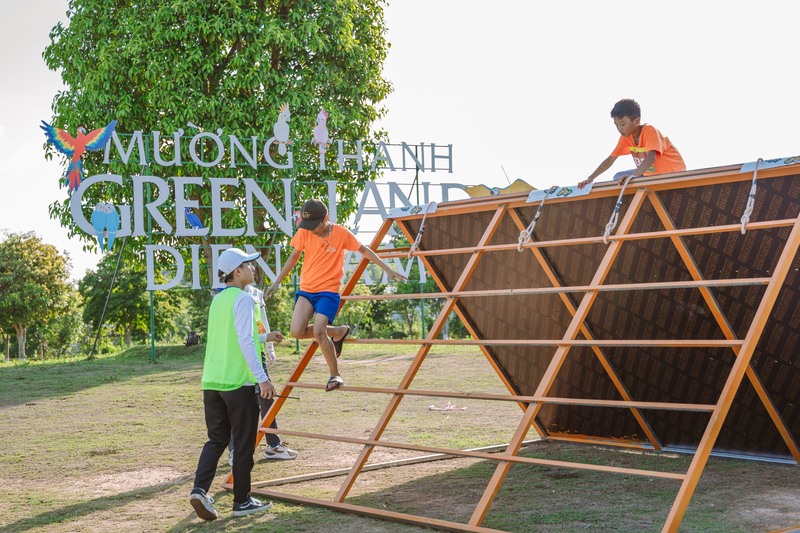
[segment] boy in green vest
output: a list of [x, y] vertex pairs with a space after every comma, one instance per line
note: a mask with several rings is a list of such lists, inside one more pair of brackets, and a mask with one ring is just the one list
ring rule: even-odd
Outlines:
[[[257, 383], [263, 399], [272, 399], [276, 392], [261, 364], [256, 349], [258, 333], [253, 297], [244, 289], [254, 282], [254, 261], [259, 257], [258, 253], [248, 254], [237, 248], [230, 248], [219, 254], [218, 265], [221, 280], [226, 284], [225, 289], [213, 299], [209, 311], [206, 353], [201, 381], [207, 430], [209, 439], [204, 446], [199, 459], [193, 488], [190, 495], [190, 502], [199, 517], [205, 520], [214, 520], [219, 516], [213, 505], [213, 500], [207, 493], [213, 480], [219, 459], [232, 438], [234, 446], [234, 500], [232, 514], [238, 517], [271, 509], [270, 502], [262, 502], [250, 496], [254, 449], [259, 417], [259, 404], [254, 390]], [[271, 332], [268, 341], [279, 341], [282, 336], [277, 332]]]
[[[266, 313], [263, 297], [263, 292], [251, 284], [247, 289], [254, 301], [254, 311], [257, 317], [259, 337], [261, 347], [257, 346], [257, 351], [261, 351], [261, 363], [268, 377], [267, 359], [272, 363], [276, 362], [275, 348], [271, 339], [276, 336], [279, 343], [284, 340], [283, 334], [278, 331], [272, 333]], [[265, 436], [266, 448], [262, 458], [269, 460], [294, 460], [299, 453], [289, 448], [282, 441], [280, 435], [268, 432]], [[260, 419], [264, 418], [275, 401], [271, 399], [265, 399], [257, 395], [260, 406]], [[229, 447], [228, 465], [233, 466], [233, 442]], [[277, 419], [273, 419], [270, 428], [277, 429]]]

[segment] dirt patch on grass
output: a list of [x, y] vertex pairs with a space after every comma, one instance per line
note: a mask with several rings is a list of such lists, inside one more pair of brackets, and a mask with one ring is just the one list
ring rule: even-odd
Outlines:
[[107, 496], [135, 491], [139, 489], [155, 487], [176, 482], [187, 474], [172, 468], [159, 467], [161, 468], [144, 468], [130, 471], [115, 473], [97, 474], [65, 483], [62, 489], [67, 493], [84, 495], [92, 497]]

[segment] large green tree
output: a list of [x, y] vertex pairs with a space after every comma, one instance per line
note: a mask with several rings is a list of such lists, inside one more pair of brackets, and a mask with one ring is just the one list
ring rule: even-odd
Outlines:
[[[371, 175], [348, 168], [338, 172], [333, 148], [327, 152], [328, 172], [318, 171], [319, 152], [308, 147], [317, 114], [322, 107], [327, 111], [330, 138], [350, 141], [384, 138], [384, 133], [374, 130], [373, 123], [386, 112], [381, 103], [392, 89], [381, 73], [388, 48], [382, 0], [221, 0], [70, 0], [67, 23], [55, 26], [43, 55], [49, 68], [59, 71], [67, 88], [54, 97], [52, 125], [73, 132], [81, 125], [96, 129], [118, 119], [118, 133], [161, 131], [167, 139], [159, 146], [165, 159], [172, 158], [172, 133], [184, 128], [183, 151], [197, 132], [190, 123], [209, 133], [223, 128], [223, 142], [230, 134], [246, 141], [258, 135], [260, 147], [271, 137], [280, 106], [288, 102], [292, 114], [291, 133], [294, 167], [288, 172], [261, 163], [256, 171], [249, 166], [201, 168], [184, 152], [184, 166], [140, 168], [138, 163], [102, 165], [102, 152], [87, 152], [83, 160], [87, 175], [114, 173], [124, 175], [124, 184], [89, 188], [81, 206], [87, 216], [99, 201], [131, 206], [133, 198], [129, 175], [255, 178], [275, 206], [284, 206], [283, 177], [297, 179], [295, 207], [309, 195], [326, 196], [325, 180], [339, 180], [337, 210], [342, 221], [357, 208], [357, 195]], [[264, 209], [257, 209], [253, 216], [260, 222], [257, 237], [193, 237], [195, 243], [206, 245], [217, 243], [254, 244], [266, 258], [272, 243], [287, 239]], [[223, 197], [237, 205], [223, 212], [222, 225], [227, 228], [244, 227], [243, 187], [224, 186]], [[186, 196], [200, 202], [199, 215], [205, 227], [209, 227], [211, 189], [207, 178], [202, 185], [189, 185]], [[67, 194], [51, 206], [51, 216], [72, 228]], [[139, 238], [125, 246], [126, 261], [142, 261], [145, 238]], [[174, 236], [155, 228], [149, 239], [154, 244], [178, 245]], [[174, 225], [174, 202], [172, 198], [158, 208]], [[96, 245], [91, 237], [73, 229], [89, 248]], [[215, 145], [206, 139], [200, 147], [213, 153]], [[204, 247], [206, 269], [210, 252]], [[148, 159], [152, 159], [153, 148], [148, 146]], [[55, 155], [52, 146], [46, 155]]]
[[46, 323], [59, 313], [64, 312], [64, 303], [69, 301], [68, 293], [70, 289], [68, 278], [70, 267], [68, 258], [60, 254], [54, 246], [44, 243], [33, 233], [9, 234], [0, 243], [0, 315], [4, 317], [3, 322], [12, 326], [16, 332], [18, 348], [18, 358], [23, 361], [26, 357], [26, 340], [29, 326]]

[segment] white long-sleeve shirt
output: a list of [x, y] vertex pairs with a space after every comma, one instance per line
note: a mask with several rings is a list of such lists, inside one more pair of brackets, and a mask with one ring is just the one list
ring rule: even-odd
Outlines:
[[270, 333], [271, 329], [267, 317], [264, 305], [262, 305], [263, 299], [263, 292], [252, 285], [249, 285], [246, 290], [250, 293], [255, 303], [259, 305], [262, 325], [263, 325], [267, 333], [259, 334], [259, 341], [266, 344], [267, 356], [270, 361], [274, 361], [275, 357], [274, 342], [266, 342], [268, 333]]
[[[269, 379], [263, 367], [253, 339], [254, 310], [253, 299], [250, 293], [243, 291], [237, 296], [233, 307], [234, 315], [234, 326], [241, 351], [250, 370], [259, 383]], [[254, 385], [250, 383], [245, 383], [248, 385]]]

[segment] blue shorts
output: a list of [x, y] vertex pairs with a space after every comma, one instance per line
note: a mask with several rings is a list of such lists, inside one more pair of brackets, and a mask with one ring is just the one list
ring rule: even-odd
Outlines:
[[340, 294], [335, 292], [326, 292], [312, 293], [298, 290], [295, 296], [295, 304], [300, 296], [308, 300], [316, 313], [324, 315], [328, 318], [329, 324], [333, 324], [335, 318], [338, 313], [340, 305]]

